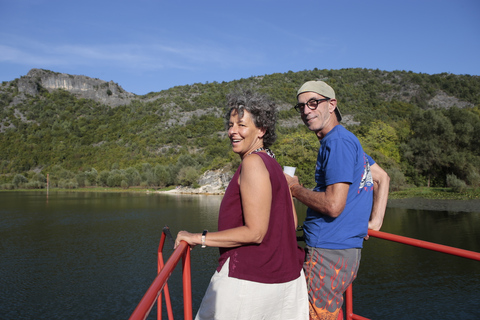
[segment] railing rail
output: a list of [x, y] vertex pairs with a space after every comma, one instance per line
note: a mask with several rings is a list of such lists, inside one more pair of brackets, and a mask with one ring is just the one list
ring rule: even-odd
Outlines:
[[368, 235], [375, 237], [400, 243], [422, 248], [458, 256], [474, 260], [480, 261], [480, 253], [457, 248], [439, 244], [420, 240], [397, 235], [383, 232], [380, 231], [368, 230]]
[[[168, 227], [165, 227], [160, 242], [158, 253], [158, 269], [159, 273], [132, 314], [130, 320], [146, 319], [156, 301], [158, 300], [157, 319], [161, 319], [161, 303], [162, 291], [165, 291], [165, 299], [167, 308], [168, 318], [173, 320], [173, 315], [167, 281], [173, 270], [182, 258], [183, 264], [183, 285], [184, 307], [184, 319], [189, 320], [193, 319], [190, 256], [190, 246], [184, 241], [176, 248], [168, 260], [166, 264], [163, 264], [163, 255], [162, 253], [167, 233], [170, 237]], [[413, 246], [470, 259], [480, 261], [480, 253], [438, 244], [374, 230], [368, 230], [369, 236]], [[352, 284], [347, 289], [345, 295], [345, 320], [368, 320], [369, 319], [353, 313], [353, 295]], [[343, 311], [338, 318], [343, 320]]]

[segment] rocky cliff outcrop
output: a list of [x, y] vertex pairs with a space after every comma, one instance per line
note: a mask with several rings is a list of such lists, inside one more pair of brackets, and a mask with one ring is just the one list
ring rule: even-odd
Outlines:
[[434, 97], [428, 101], [428, 105], [429, 105], [436, 108], [443, 108], [447, 109], [455, 106], [459, 108], [472, 107], [474, 106], [474, 104], [469, 102], [462, 101], [455, 97], [447, 95], [446, 93], [442, 91], [438, 91]]
[[226, 166], [225, 168], [217, 170], [208, 170], [198, 179], [198, 183], [201, 187], [198, 188], [184, 187], [181, 186], [175, 189], [167, 192], [172, 193], [202, 194], [224, 194], [225, 190], [233, 176], [230, 170], [230, 166]]
[[31, 69], [26, 76], [22, 76], [18, 81], [18, 88], [19, 92], [30, 95], [37, 95], [40, 91], [45, 89], [49, 91], [57, 89], [62, 89], [71, 93], [80, 98], [90, 99], [113, 107], [127, 104], [136, 97], [133, 93], [127, 92], [120, 86], [112, 81], [108, 82], [98, 79], [96, 79], [81, 75], [71, 75], [63, 73], [59, 73], [41, 69]]

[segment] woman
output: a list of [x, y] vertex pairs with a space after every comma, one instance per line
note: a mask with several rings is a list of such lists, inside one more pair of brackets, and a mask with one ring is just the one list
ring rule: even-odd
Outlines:
[[190, 233], [186, 231], [179, 231], [175, 242], [176, 246], [183, 240], [193, 246], [198, 245], [220, 247], [219, 265], [212, 279], [199, 309], [196, 319], [308, 319], [308, 301], [306, 284], [302, 269], [304, 251], [297, 245], [295, 232], [297, 220], [289, 188], [281, 168], [268, 148], [275, 140], [275, 122], [276, 118], [275, 105], [263, 96], [246, 90], [241, 94], [229, 96], [229, 110], [226, 116], [228, 127], [228, 134], [234, 152], [241, 156], [241, 163], [228, 186], [221, 204], [218, 223], [218, 232]]

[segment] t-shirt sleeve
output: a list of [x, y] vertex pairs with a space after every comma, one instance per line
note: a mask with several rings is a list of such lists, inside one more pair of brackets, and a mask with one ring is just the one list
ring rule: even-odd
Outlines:
[[365, 153], [365, 155], [367, 159], [370, 166], [376, 163], [369, 155]]
[[325, 181], [326, 185], [331, 185], [337, 183], [353, 183], [354, 179], [354, 172], [356, 157], [355, 146], [350, 142], [344, 139], [339, 139], [335, 141], [331, 141], [327, 147], [327, 154], [325, 166]]

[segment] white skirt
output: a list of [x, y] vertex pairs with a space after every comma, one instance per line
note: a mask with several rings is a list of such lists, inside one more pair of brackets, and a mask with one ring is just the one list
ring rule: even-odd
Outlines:
[[268, 284], [228, 277], [229, 269], [229, 259], [224, 264], [220, 272], [216, 271], [211, 280], [196, 316], [195, 320], [209, 320], [213, 319], [222, 320], [241, 320], [248, 319], [255, 320], [259, 319], [278, 320], [292, 319], [299, 320], [307, 320], [309, 316], [308, 296], [305, 276], [302, 269], [300, 277], [289, 282], [276, 284]]

